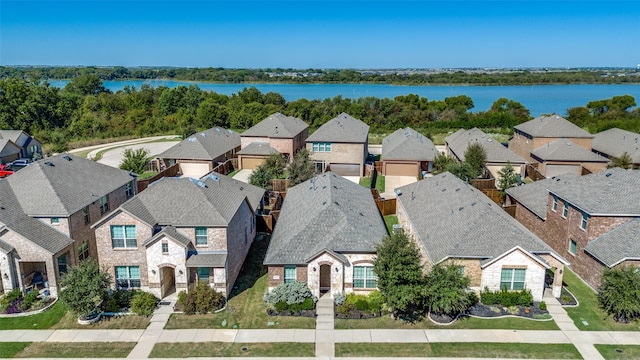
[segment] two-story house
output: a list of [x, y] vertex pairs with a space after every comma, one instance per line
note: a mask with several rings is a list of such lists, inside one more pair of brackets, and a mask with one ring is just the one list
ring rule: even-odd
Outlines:
[[640, 168], [640, 134], [616, 128], [612, 128], [594, 135], [592, 147], [592, 151], [597, 154], [605, 157], [609, 159], [622, 157], [626, 153], [631, 159], [631, 165], [636, 169]]
[[[0, 130], [0, 160], [2, 160], [6, 163], [17, 159], [18, 158], [27, 158], [32, 160], [36, 160], [42, 158], [42, 144], [35, 138], [24, 131], [20, 130]], [[2, 153], [12, 148], [17, 147], [18, 153], [11, 159], [5, 157]], [[8, 141], [12, 144], [7, 145]]]
[[305, 147], [305, 140], [307, 139], [309, 126], [302, 120], [298, 118], [290, 116], [286, 116], [278, 112], [273, 114], [247, 130], [241, 134], [241, 149], [238, 153], [239, 168], [244, 169], [254, 169], [261, 164], [268, 155], [272, 153], [280, 153], [289, 161], [293, 161], [293, 156], [301, 149]]
[[[8, 190], [0, 196], [0, 205], [12, 209], [12, 213], [19, 214], [22, 219], [30, 218], [46, 226], [55, 232], [35, 230], [44, 228], [24, 225], [16, 226], [18, 220], [6, 221], [14, 225], [6, 227], [21, 235], [20, 239], [2, 236], [2, 240], [12, 247], [17, 255], [14, 274], [18, 277], [17, 281], [12, 281], [13, 285], [28, 286], [24, 278], [36, 272], [44, 276], [50, 287], [55, 288], [59, 275], [65, 272], [68, 266], [90, 257], [97, 258], [95, 234], [91, 227], [92, 223], [102, 218], [113, 209], [135, 195], [137, 186], [136, 176], [125, 171], [67, 154], [60, 154], [33, 163], [3, 181]], [[41, 253], [41, 247], [48, 251], [41, 261], [34, 253], [34, 246], [38, 246], [36, 253]], [[47, 246], [51, 241], [56, 245], [51, 247]], [[26, 232], [20, 229], [30, 228]]]
[[108, 269], [114, 280], [114, 288], [139, 288], [153, 293], [161, 298], [176, 291], [186, 291], [197, 281], [205, 281], [214, 289], [228, 295], [236, 279], [256, 233], [256, 214], [262, 207], [263, 189], [212, 172], [201, 180], [186, 178], [164, 178], [154, 183], [144, 191], [120, 206], [107, 217], [94, 224], [100, 265]]
[[433, 162], [439, 153], [432, 142], [429, 138], [406, 126], [406, 128], [397, 130], [382, 140], [382, 167], [381, 172], [386, 176], [410, 176], [419, 179], [423, 178], [422, 174], [426, 174], [432, 172]]
[[565, 174], [540, 184], [536, 182], [507, 190], [508, 200], [511, 204], [516, 204], [516, 219], [537, 234], [552, 248], [571, 262], [571, 267], [582, 279], [595, 288], [600, 285], [600, 277], [603, 269], [621, 266], [640, 266], [640, 243], [637, 239], [640, 217], [640, 172], [615, 168], [579, 177]]
[[368, 138], [369, 126], [362, 121], [354, 118], [346, 113], [342, 113], [321, 126], [306, 139], [306, 147], [310, 154], [310, 158], [315, 162], [319, 172], [330, 171], [338, 175], [345, 176], [363, 176], [364, 172], [364, 166], [368, 153]]

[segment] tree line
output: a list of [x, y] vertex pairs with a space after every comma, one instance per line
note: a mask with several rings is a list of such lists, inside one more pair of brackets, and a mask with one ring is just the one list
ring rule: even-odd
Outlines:
[[569, 69], [565, 70], [555, 69], [481, 70], [477, 69], [427, 70], [364, 70], [342, 69], [248, 69], [206, 68], [136, 67], [131, 68], [119, 66], [109, 67], [22, 67], [0, 66], [0, 79], [17, 78], [36, 80], [59, 79], [71, 79], [86, 75], [94, 75], [103, 80], [150, 79], [169, 79], [183, 81], [194, 81], [230, 83], [361, 83], [419, 85], [465, 84], [484, 85], [524, 85], [547, 84], [607, 84], [640, 83], [640, 71], [633, 69]]
[[[454, 129], [475, 127], [510, 133], [515, 125], [531, 119], [530, 112], [521, 103], [505, 98], [497, 99], [488, 111], [471, 112], [474, 106], [472, 99], [465, 95], [449, 97], [442, 100], [431, 100], [414, 94], [392, 98], [363, 97], [356, 99], [348, 99], [341, 96], [323, 99], [286, 101], [281, 94], [273, 92], [263, 93], [254, 87], [244, 89], [230, 96], [202, 90], [197, 86], [155, 87], [143, 84], [140, 88], [128, 87], [114, 93], [105, 88], [101, 79], [95, 75], [83, 75], [73, 79], [62, 90], [45, 82], [15, 78], [0, 79], [0, 129], [22, 129], [53, 146], [53, 151], [64, 151], [70, 141], [173, 133], [185, 136], [198, 131], [218, 126], [243, 131], [276, 112], [299, 118], [308, 123], [312, 131], [342, 112], [347, 113], [366, 122], [374, 133], [386, 133], [409, 126], [428, 136]], [[614, 126], [636, 132], [640, 131], [640, 110], [635, 108], [635, 98], [627, 95], [590, 103], [583, 107], [568, 109], [569, 119], [592, 132], [601, 131]]]

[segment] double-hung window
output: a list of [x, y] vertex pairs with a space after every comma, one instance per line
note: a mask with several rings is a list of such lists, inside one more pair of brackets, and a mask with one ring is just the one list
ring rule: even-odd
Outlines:
[[111, 225], [112, 248], [137, 248], [136, 231], [135, 225]]
[[524, 289], [526, 269], [522, 268], [502, 268], [501, 277], [500, 288], [510, 290], [520, 290]]
[[581, 225], [581, 229], [585, 230], [587, 229], [587, 225], [588, 217], [589, 217], [587, 213], [583, 212], [582, 215]]
[[140, 271], [139, 266], [116, 266], [115, 269], [116, 286], [119, 288], [125, 288], [123, 289], [132, 288], [140, 288]]
[[50, 220], [51, 224], [54, 225], [58, 225], [59, 223], [59, 218], [57, 217], [52, 217]]
[[570, 245], [569, 252], [573, 255], [575, 255], [577, 250], [577, 245], [576, 241], [572, 240], [570, 240]]
[[285, 284], [290, 283], [292, 283], [296, 281], [296, 266], [294, 265], [287, 265], [285, 266], [284, 267], [284, 282]]
[[131, 198], [133, 195], [132, 183], [130, 182], [128, 182], [125, 186], [125, 194], [127, 199]]
[[90, 223], [90, 217], [89, 206], [85, 206], [83, 209], [83, 213], [84, 223], [86, 225]]
[[109, 202], [108, 195], [105, 195], [101, 197], [99, 201], [101, 214], [103, 214], [109, 211]]
[[207, 245], [207, 228], [205, 227], [196, 227], [195, 230], [196, 245]]
[[209, 283], [210, 272], [210, 268], [206, 267], [198, 267], [197, 270], [198, 281], [203, 281]]
[[557, 211], [558, 199], [558, 197], [554, 195], [553, 198], [552, 209], [553, 211]]
[[377, 287], [377, 277], [373, 270], [373, 266], [354, 266], [353, 279], [353, 284], [354, 288], [372, 288], [372, 289]]
[[568, 215], [568, 207], [569, 207], [567, 202], [565, 199], [563, 207], [563, 211], [562, 215], [565, 219]]
[[313, 142], [313, 151], [316, 152], [331, 152], [331, 143], [329, 142]]

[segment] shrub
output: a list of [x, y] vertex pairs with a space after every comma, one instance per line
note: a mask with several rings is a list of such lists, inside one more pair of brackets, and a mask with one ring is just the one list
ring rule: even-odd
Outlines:
[[304, 310], [312, 310], [315, 308], [315, 304], [312, 298], [307, 298], [302, 303], [298, 304], [287, 305], [289, 310], [292, 311], [296, 312]]
[[4, 295], [0, 300], [0, 309], [6, 312], [13, 302], [19, 299], [22, 295], [22, 294], [19, 288], [15, 288], [9, 292]]
[[353, 304], [347, 303], [346, 302], [336, 307], [338, 308], [335, 310], [340, 314], [349, 315], [351, 311], [355, 310], [355, 306]]
[[205, 282], [198, 282], [194, 290], [186, 294], [182, 293], [178, 295], [178, 302], [182, 307], [184, 313], [189, 315], [197, 313], [203, 314], [214, 311], [222, 307], [225, 301], [224, 296], [213, 289]]
[[139, 315], [145, 316], [150, 316], [153, 312], [157, 306], [158, 300], [153, 294], [147, 292], [139, 291], [132, 298], [130, 303], [131, 311]]
[[72, 266], [64, 278], [60, 282], [60, 286], [63, 290], [59, 294], [60, 299], [66, 304], [72, 312], [78, 316], [87, 315], [95, 311], [98, 305], [106, 298], [106, 294], [111, 282], [111, 277], [107, 271], [101, 269], [96, 261], [90, 260], [81, 262], [78, 266]]
[[24, 296], [23, 302], [20, 305], [20, 310], [23, 312], [29, 310], [32, 306], [33, 304], [36, 300], [38, 295], [39, 295], [38, 291], [31, 291], [31, 292]]
[[547, 305], [545, 301], [541, 301], [539, 304], [539, 309], [545, 311], [543, 310], [547, 310]]
[[345, 302], [346, 298], [346, 294], [343, 292], [335, 294], [334, 295], [334, 301], [335, 305], [340, 305]]
[[533, 302], [533, 298], [531, 294], [530, 290], [524, 289], [517, 291], [511, 291], [504, 289], [494, 292], [485, 287], [485, 290], [481, 294], [481, 302], [486, 305], [499, 304], [506, 307], [517, 306], [531, 306]]
[[265, 303], [272, 306], [279, 302], [284, 302], [289, 305], [302, 303], [308, 298], [312, 298], [314, 303], [317, 301], [309, 289], [306, 283], [302, 282], [294, 282], [292, 283], [282, 284], [278, 286], [271, 291], [265, 293], [263, 299]]
[[373, 291], [368, 295], [368, 299], [370, 310], [373, 312], [380, 312], [384, 303], [384, 299], [382, 293], [378, 291]]
[[601, 308], [613, 317], [615, 321], [627, 323], [636, 318], [640, 318], [640, 273], [633, 267], [618, 268], [608, 269], [603, 272], [601, 285], [598, 292], [598, 301]]
[[275, 310], [279, 312], [282, 311], [288, 310], [289, 306], [286, 302], [279, 302], [274, 305]]

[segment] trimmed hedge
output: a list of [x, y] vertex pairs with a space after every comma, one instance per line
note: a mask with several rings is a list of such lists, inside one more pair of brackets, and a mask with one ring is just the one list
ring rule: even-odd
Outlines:
[[481, 294], [480, 299], [483, 304], [487, 305], [498, 304], [506, 307], [517, 306], [531, 306], [533, 303], [533, 298], [530, 290], [524, 289], [517, 291], [511, 291], [504, 289], [493, 292], [486, 288]]

